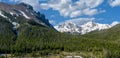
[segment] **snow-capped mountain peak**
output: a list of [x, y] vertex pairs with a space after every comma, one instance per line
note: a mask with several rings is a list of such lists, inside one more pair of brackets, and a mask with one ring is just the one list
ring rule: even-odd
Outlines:
[[99, 31], [105, 29], [111, 28], [112, 27], [108, 24], [103, 24], [92, 22], [88, 22], [88, 23], [81, 25], [82, 31], [81, 29], [81, 34], [85, 34], [92, 31], [98, 30]]
[[68, 32], [73, 33], [77, 32], [80, 33], [79, 30], [81, 28], [72, 22], [66, 22], [58, 26], [55, 26], [56, 29], [61, 32]]
[[91, 21], [84, 24], [80, 25], [78, 25], [72, 22], [66, 22], [57, 26], [55, 26], [55, 30], [56, 28], [59, 32], [63, 32], [74, 33], [85, 34], [90, 32], [93, 31], [98, 30], [98, 31], [111, 28], [112, 27], [113, 27], [111, 23], [111, 25], [107, 24], [103, 24], [97, 23]]

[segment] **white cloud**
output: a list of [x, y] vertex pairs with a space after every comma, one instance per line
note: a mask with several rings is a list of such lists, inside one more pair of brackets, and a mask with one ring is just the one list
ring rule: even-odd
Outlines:
[[72, 0], [50, 0], [46, 3], [42, 3], [40, 4], [41, 8], [46, 9], [53, 8], [51, 9], [59, 11], [62, 16], [69, 17], [73, 18], [76, 17], [84, 15], [91, 16], [102, 12], [99, 12], [102, 10], [99, 10], [95, 7], [97, 7], [102, 4], [102, 2], [105, 0], [79, 0], [73, 3]]
[[75, 19], [67, 20], [70, 21], [78, 25], [84, 24], [88, 22], [94, 21], [96, 19], [94, 18], [79, 18]]
[[120, 0], [109, 0], [109, 2], [110, 6], [115, 7], [116, 6], [120, 6]]
[[89, 15], [90, 16], [94, 15], [98, 13], [98, 10], [97, 9], [93, 9], [87, 8], [88, 9], [84, 9], [83, 11], [85, 15]]
[[76, 2], [76, 4], [82, 7], [86, 7], [85, 6], [90, 8], [94, 8], [99, 6], [104, 0], [78, 0], [80, 1]]
[[[67, 22], [72, 22], [76, 24], [77, 25], [82, 25], [88, 22], [94, 21], [96, 19], [94, 18], [79, 18], [75, 19], [72, 19], [64, 21]], [[62, 22], [57, 25], [60, 25], [64, 23], [65, 22]]]
[[39, 0], [9, 0], [13, 2], [24, 3], [28, 4], [32, 6], [33, 6], [34, 10], [39, 11], [40, 9], [40, 5]]
[[53, 18], [56, 16], [54, 15], [49, 16], [52, 18]]
[[54, 24], [56, 24], [55, 20], [49, 20], [50, 24], [56, 25]]
[[49, 8], [48, 4], [43, 3], [44, 4], [42, 4], [39, 6], [43, 9], [47, 9], [45, 10], [49, 9]]
[[70, 17], [76, 17], [82, 14], [83, 13], [79, 10], [77, 11], [73, 11], [70, 15]]

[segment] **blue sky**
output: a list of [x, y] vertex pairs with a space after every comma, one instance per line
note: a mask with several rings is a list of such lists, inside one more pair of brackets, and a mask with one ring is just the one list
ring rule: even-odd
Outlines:
[[[80, 19], [81, 21], [81, 18], [87, 18], [87, 19], [90, 18], [88, 19], [94, 18], [94, 21], [99, 23], [110, 24], [115, 21], [116, 21], [120, 22], [120, 0], [0, 0], [5, 2], [8, 3], [18, 3], [22, 2], [32, 5], [36, 11], [39, 11], [47, 16], [45, 17], [50, 20], [51, 24], [56, 25], [62, 22], [68, 21], [71, 20]], [[82, 19], [84, 20], [86, 19]], [[81, 23], [80, 21], [79, 23]]]
[[[120, 12], [119, 14], [120, 10], [120, 6], [118, 5], [119, 6], [114, 6], [114, 7], [110, 5], [108, 1], [106, 0], [104, 2], [97, 7], [95, 8], [100, 9], [102, 9], [106, 12], [96, 14], [92, 16], [82, 15], [84, 16], [79, 16], [76, 18], [95, 18], [95, 21], [99, 23], [110, 24], [114, 21], [119, 21], [120, 23]], [[59, 12], [55, 10], [52, 10], [51, 8], [47, 10], [42, 9], [44, 10], [41, 10], [41, 12], [45, 14], [47, 17], [48, 18], [55, 21], [56, 23], [56, 24], [60, 22], [61, 22], [72, 19], [73, 18], [61, 16]], [[51, 17], [51, 15], [54, 15], [54, 17]], [[88, 0], [88, 1], [89, 1], [90, 0]], [[49, 13], [49, 14], [48, 15], [48, 13]]]

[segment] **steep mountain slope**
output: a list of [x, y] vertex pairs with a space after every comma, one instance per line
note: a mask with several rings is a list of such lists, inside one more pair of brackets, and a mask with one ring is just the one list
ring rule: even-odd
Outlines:
[[[16, 45], [14, 44], [18, 41], [17, 39], [21, 40], [24, 39], [29, 39], [30, 37], [34, 39], [35, 38], [39, 36], [38, 33], [41, 34], [41, 32], [46, 33], [47, 33], [48, 30], [51, 31], [54, 29], [53, 27], [45, 17], [44, 15], [39, 12], [34, 11], [32, 7], [32, 6], [22, 3], [14, 5], [12, 5], [0, 2], [0, 53], [4, 53], [7, 52], [9, 53], [13, 45]], [[33, 34], [31, 30], [33, 29], [37, 30], [41, 30], [42, 31], [34, 32], [33, 31]], [[38, 37], [40, 38], [42, 37]], [[31, 36], [28, 36], [29, 35]]]
[[5, 19], [0, 16], [0, 53], [2, 53], [2, 51], [8, 50], [5, 48], [9, 48], [7, 49], [11, 48], [8, 46], [12, 46], [10, 45], [14, 44], [14, 40], [16, 40], [16, 35], [12, 28], [12, 24]]
[[72, 22], [66, 22], [60, 25], [54, 27], [59, 31], [62, 32], [73, 33], [71, 34], [76, 33], [85, 34], [90, 32], [93, 31], [98, 30], [98, 31], [106, 29], [108, 29], [114, 26], [113, 24], [109, 25], [110, 24], [101, 24], [93, 22], [88, 22], [84, 24], [80, 25], [78, 25]]
[[[22, 3], [16, 5], [12, 5], [0, 2], [0, 12], [1, 16], [8, 19], [13, 22], [14, 21], [16, 20], [16, 21], [18, 22], [17, 23], [22, 23], [18, 21], [20, 20], [18, 20], [15, 19], [18, 19], [16, 18], [21, 17], [25, 19], [24, 21], [27, 20], [25, 21], [33, 20], [39, 24], [46, 26], [52, 27], [51, 24], [50, 25], [48, 21], [43, 14], [40, 14], [40, 12], [37, 12], [33, 10], [32, 6]], [[5, 12], [7, 13], [9, 14], [5, 14]]]

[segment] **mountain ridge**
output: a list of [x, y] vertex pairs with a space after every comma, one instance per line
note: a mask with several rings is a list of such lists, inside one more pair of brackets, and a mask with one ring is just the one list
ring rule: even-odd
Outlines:
[[115, 22], [111, 24], [102, 24], [90, 21], [90, 22], [85, 23], [81, 25], [78, 25], [72, 22], [71, 22], [67, 21], [69, 22], [64, 22], [64, 23], [57, 26], [54, 26], [55, 28], [56, 29], [60, 32], [72, 33], [72, 34], [76, 33], [81, 34], [85, 34], [93, 31], [98, 30], [98, 31], [111, 28], [116, 25], [120, 23], [116, 22]]

